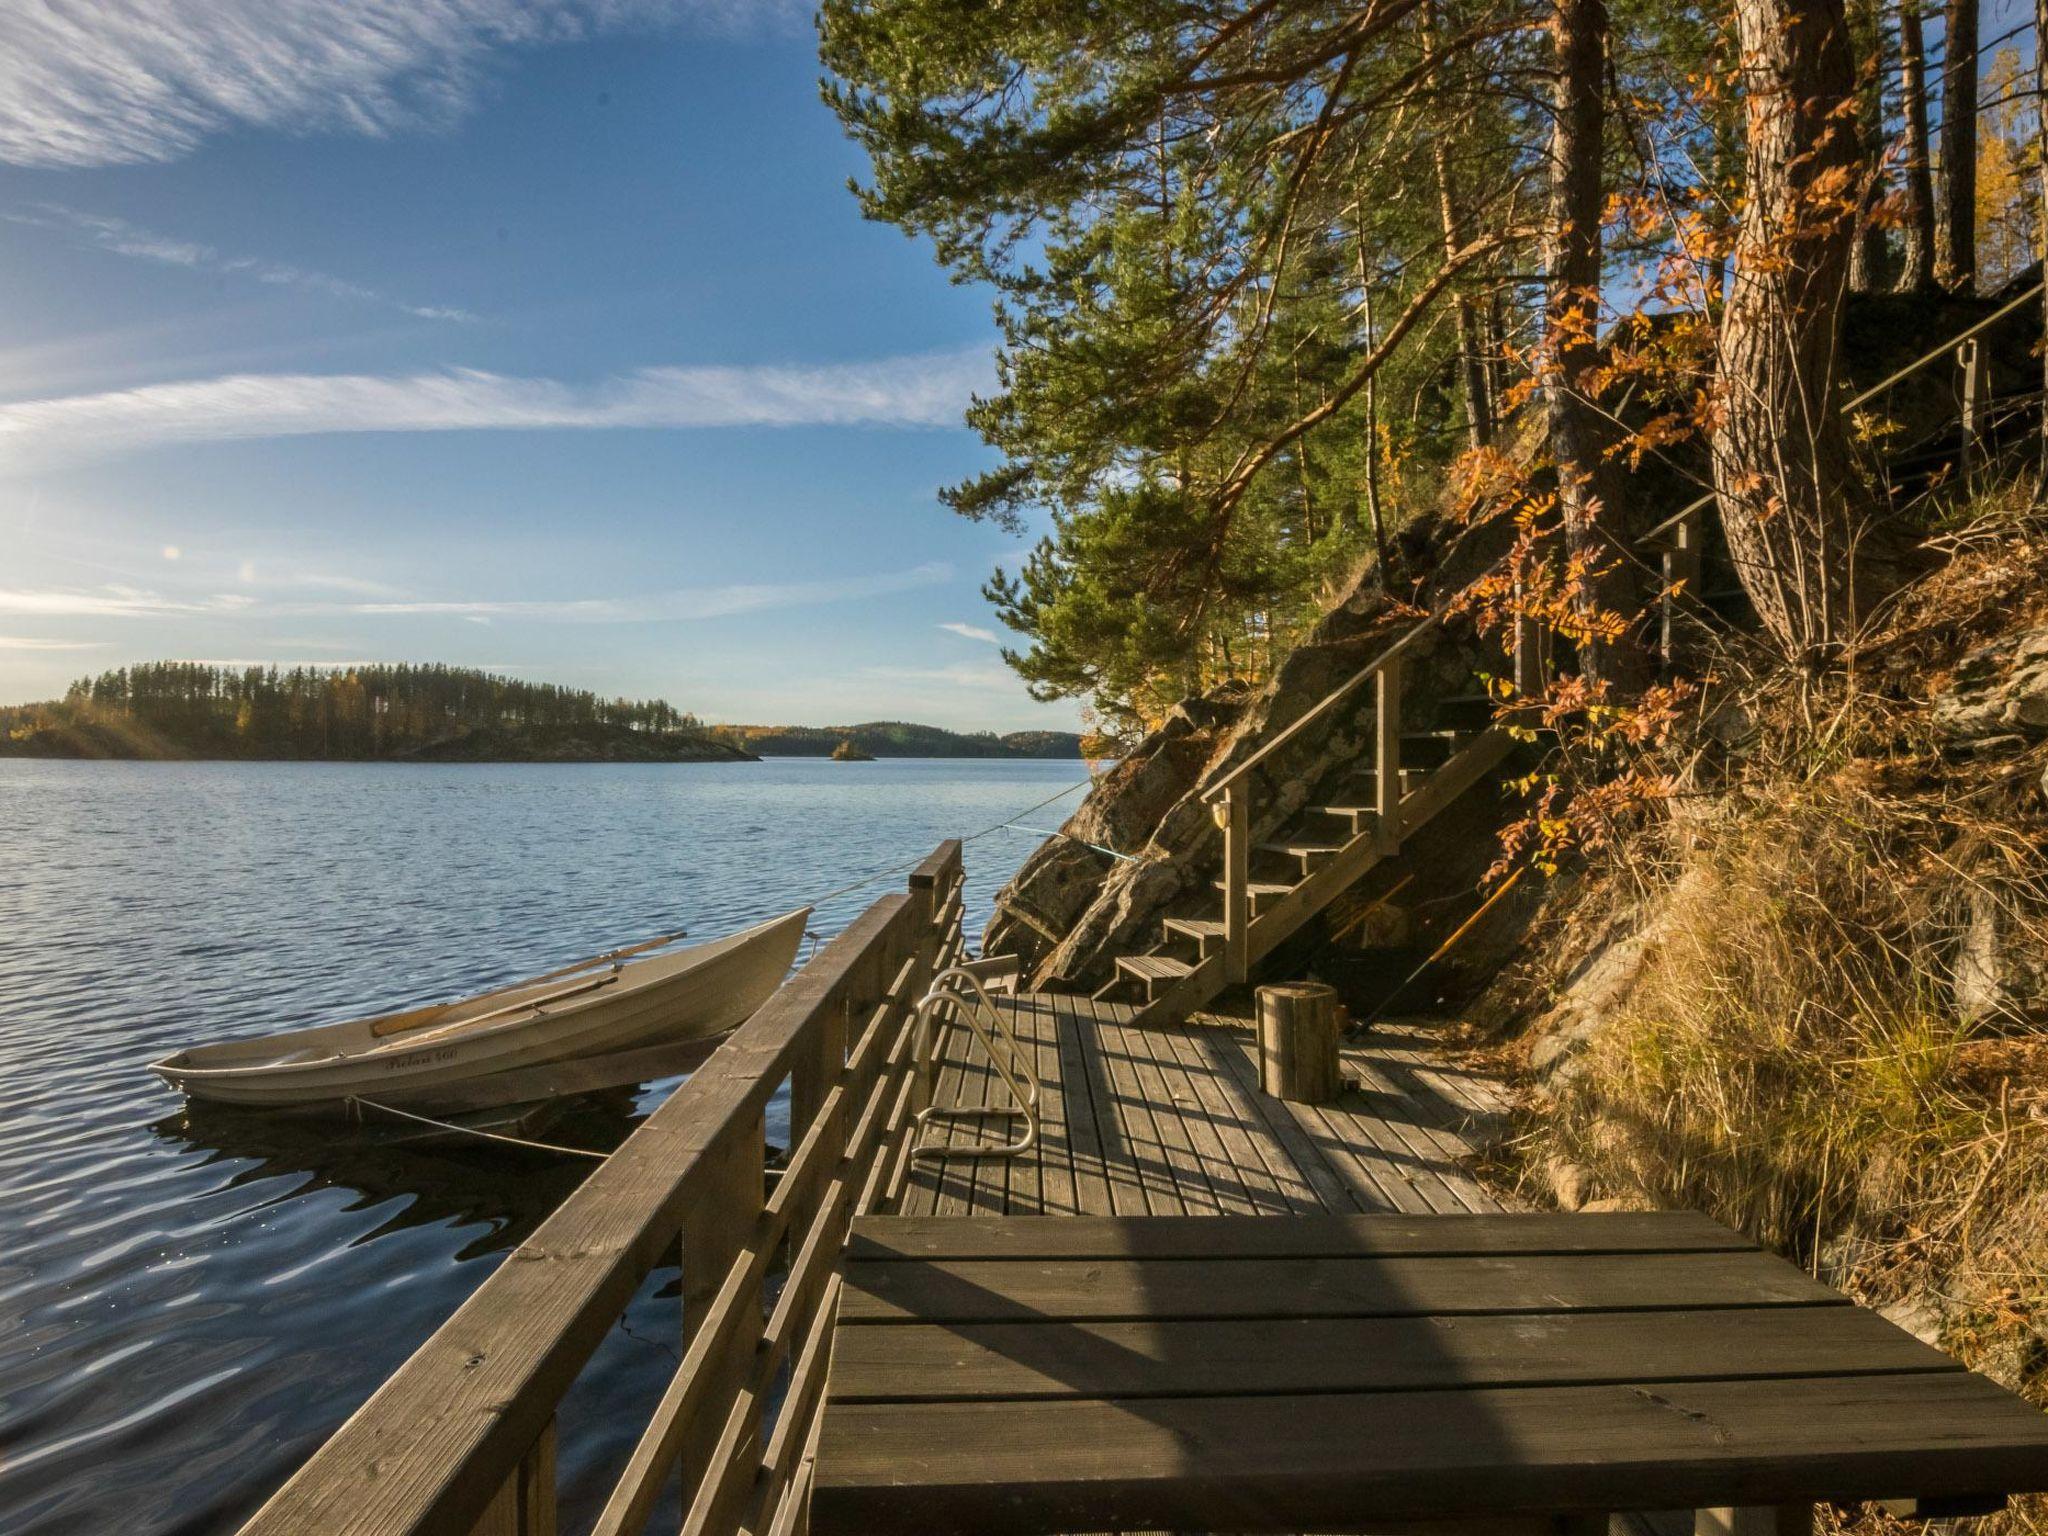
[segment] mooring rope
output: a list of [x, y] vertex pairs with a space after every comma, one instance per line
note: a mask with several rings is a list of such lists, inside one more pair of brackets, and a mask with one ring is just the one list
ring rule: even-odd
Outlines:
[[[958, 839], [963, 845], [1013, 827], [1015, 818], [1027, 815], [1079, 790], [1092, 788], [1094, 780], [1087, 780], [1067, 787], [1016, 813], [1010, 818]], [[847, 885], [811, 899], [811, 904], [817, 906], [885, 878], [914, 869], [925, 860], [923, 856], [889, 868], [877, 871]]]
[[443, 1131], [550, 1153], [577, 1156], [601, 1162], [606, 1160], [608, 1154], [585, 1149], [502, 1134], [437, 1119], [361, 1097], [350, 1097], [348, 1104], [379, 1110], [384, 1113], [439, 1129]]

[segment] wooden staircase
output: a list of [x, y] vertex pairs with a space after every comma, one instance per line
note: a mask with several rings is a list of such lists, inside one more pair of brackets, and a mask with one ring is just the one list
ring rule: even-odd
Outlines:
[[[1432, 619], [1410, 631], [1379, 657], [1204, 792], [1224, 833], [1224, 878], [1214, 883], [1221, 899], [1216, 916], [1165, 916], [1156, 948], [1118, 957], [1113, 978], [1097, 995], [1134, 987], [1144, 1000], [1136, 1023], [1174, 1024], [1250, 974], [1251, 969], [1376, 865], [1398, 853], [1404, 842], [1501, 762], [1513, 745], [1508, 733], [1490, 724], [1491, 702], [1481, 693], [1441, 701], [1436, 710], [1445, 719], [1420, 729], [1403, 728], [1402, 657], [1436, 625]], [[1279, 835], [1254, 844], [1250, 837], [1259, 765], [1369, 682], [1374, 686], [1371, 760], [1345, 773], [1326, 803], [1309, 804]], [[1535, 636], [1526, 630], [1516, 637], [1515, 664], [1518, 683], [1533, 684]]]
[[[1224, 832], [1224, 873], [1217, 916], [1165, 916], [1158, 944], [1149, 952], [1118, 957], [1113, 977], [1096, 996], [1135, 986], [1145, 999], [1136, 1023], [1176, 1024], [1230, 985], [1248, 981], [1252, 968], [1503, 760], [1513, 745], [1508, 733], [1490, 724], [1490, 701], [1480, 695], [1442, 705], [1479, 706], [1476, 719], [1439, 721], [1424, 729], [1403, 728], [1402, 658], [1446, 617], [1441, 609], [1398, 638], [1387, 650], [1203, 792]], [[1969, 480], [1974, 468], [2015, 440], [2031, 444], [2048, 401], [2033, 387], [2007, 399], [1992, 393], [1986, 334], [2011, 313], [2041, 298], [2037, 283], [1981, 320], [1842, 404], [1845, 414], [1877, 401], [1901, 381], [1949, 363], [1958, 370], [1956, 425], [1890, 455], [1885, 468], [1895, 510], [1955, 473]], [[1251, 842], [1255, 768], [1370, 681], [1374, 685], [1372, 762], [1351, 774], [1340, 796], [1304, 808], [1292, 824], [1263, 842]], [[1663, 567], [1659, 649], [1667, 671], [1673, 667], [1690, 630], [1748, 602], [1738, 585], [1711, 582], [1704, 558], [1712, 493], [1697, 498], [1639, 538], [1636, 547]], [[1515, 691], [1526, 697], [1541, 692], [1540, 638], [1526, 621], [1517, 625], [1509, 643]]]

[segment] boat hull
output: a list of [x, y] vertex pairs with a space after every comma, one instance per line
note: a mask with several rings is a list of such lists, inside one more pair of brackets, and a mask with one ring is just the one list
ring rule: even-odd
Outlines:
[[250, 1041], [194, 1048], [152, 1064], [152, 1071], [190, 1097], [211, 1102], [275, 1108], [342, 1106], [354, 1099], [420, 1107], [476, 1099], [473, 1085], [492, 1076], [590, 1057], [613, 1056], [726, 1033], [750, 1016], [783, 981], [795, 956], [810, 909], [802, 909], [712, 944], [626, 965], [573, 987], [535, 990], [539, 1001], [499, 1020], [448, 1023], [408, 1033], [378, 1034], [379, 1020], [354, 1021]]

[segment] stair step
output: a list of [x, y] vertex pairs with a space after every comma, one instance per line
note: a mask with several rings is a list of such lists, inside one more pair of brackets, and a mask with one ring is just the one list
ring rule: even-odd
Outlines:
[[[1294, 889], [1293, 885], [1267, 882], [1247, 882], [1247, 892], [1251, 903], [1255, 906], [1261, 899], [1276, 899], [1286, 895]], [[1219, 880], [1212, 883], [1218, 891], [1225, 890], [1225, 883]]]
[[1226, 935], [1226, 924], [1221, 920], [1190, 918], [1170, 918], [1163, 919], [1163, 927], [1167, 933], [1193, 938], [1204, 943], [1223, 939]]
[[1314, 805], [1305, 807], [1305, 813], [1351, 819], [1355, 826], [1366, 819], [1377, 815], [1376, 808], [1372, 806], [1332, 804], [1334, 805]]
[[1156, 980], [1177, 980], [1191, 973], [1196, 967], [1191, 963], [1164, 955], [1119, 956], [1116, 962], [1118, 971], [1149, 983]]
[[1338, 844], [1275, 841], [1256, 845], [1257, 850], [1299, 858], [1311, 858], [1334, 855], [1342, 851], [1344, 845]]

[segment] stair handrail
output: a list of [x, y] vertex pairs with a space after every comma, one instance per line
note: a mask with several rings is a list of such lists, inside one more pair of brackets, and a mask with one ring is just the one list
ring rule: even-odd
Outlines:
[[1368, 680], [1402, 657], [1421, 637], [1449, 616], [1450, 606], [1446, 605], [1421, 619], [1348, 679], [1306, 711], [1258, 750], [1202, 791], [1200, 797], [1204, 803], [1213, 802], [1268, 757]]
[[[1984, 318], [1896, 370], [1884, 379], [1853, 396], [1840, 407], [1841, 414], [1848, 414], [1934, 363], [1951, 358], [1956, 349], [1974, 340], [2023, 305], [2041, 296], [2048, 279], [2037, 283]], [[1637, 537], [1637, 544], [1648, 543], [1707, 508], [1716, 500], [1718, 492], [1710, 490]]]
[[[1224, 834], [1224, 964], [1229, 981], [1245, 981], [1249, 970], [1250, 791], [1245, 782], [1252, 770], [1372, 679], [1378, 682], [1375, 736], [1375, 834], [1383, 852], [1397, 852], [1402, 837], [1400, 741], [1401, 662], [1406, 652], [1446, 619], [1456, 603], [1454, 598], [1419, 620], [1359, 670], [1199, 794]], [[2048, 288], [2048, 268], [2043, 279], [1976, 322], [1849, 399], [1840, 409], [1845, 415], [1939, 360], [1956, 357], [1966, 372], [1962, 421], [1966, 451], [1978, 428], [1975, 380], [1983, 366], [1975, 339]], [[1638, 549], [1671, 532], [1676, 534], [1664, 552], [1661, 648], [1668, 663], [1673, 650], [1677, 592], [1697, 586], [1701, 559], [1699, 515], [1715, 502], [1718, 492], [1710, 491], [1629, 542]], [[1517, 692], [1530, 692], [1538, 663], [1537, 638], [1528, 619], [1517, 618], [1510, 644]], [[1488, 568], [1487, 575], [1499, 570], [1504, 560]]]

